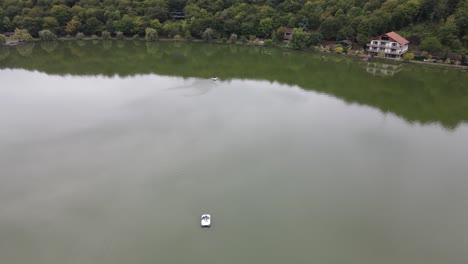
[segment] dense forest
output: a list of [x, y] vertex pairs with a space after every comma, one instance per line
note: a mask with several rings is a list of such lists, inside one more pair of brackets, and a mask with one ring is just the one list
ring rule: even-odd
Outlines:
[[[413, 45], [421, 45], [422, 49], [433, 51], [440, 51], [448, 49], [464, 53], [468, 50], [468, 0], [289, 0], [1, 0], [0, 5], [0, 32], [10, 32], [16, 28], [27, 29], [32, 36], [37, 37], [40, 30], [47, 29], [58, 35], [75, 35], [79, 32], [89, 35], [101, 35], [102, 31], [114, 33], [120, 32], [127, 36], [139, 35], [143, 36], [147, 27], [155, 28], [160, 35], [168, 37], [180, 36], [186, 38], [195, 37], [199, 39], [207, 28], [211, 28], [216, 38], [227, 38], [233, 33], [246, 38], [253, 36], [264, 38], [278, 38], [276, 32], [282, 27], [300, 28], [320, 32], [324, 40], [335, 40], [348, 39], [364, 44], [372, 37], [388, 31], [396, 31], [410, 40]], [[172, 12], [182, 12], [175, 20]]]

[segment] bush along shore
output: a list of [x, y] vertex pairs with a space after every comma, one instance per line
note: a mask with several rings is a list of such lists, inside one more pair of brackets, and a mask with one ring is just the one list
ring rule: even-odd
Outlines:
[[[201, 38], [194, 38], [189, 35], [183, 37], [179, 35], [171, 36], [164, 36], [160, 38], [157, 30], [152, 28], [146, 28], [144, 36], [136, 34], [131, 37], [126, 36], [121, 32], [116, 32], [102, 31], [100, 35], [95, 34], [89, 35], [79, 32], [74, 36], [67, 35], [59, 37], [49, 30], [43, 30], [39, 31], [39, 38], [33, 38], [26, 29], [16, 29], [10, 37], [0, 34], [0, 46], [15, 46], [24, 44], [31, 41], [99, 40], [145, 40], [149, 42], [160, 41], [170, 41], [177, 42], [182, 41], [199, 42], [220, 43], [254, 45], [260, 45], [266, 47], [274, 47], [289, 48], [304, 51], [310, 51], [341, 55], [358, 56], [361, 60], [366, 61], [372, 57], [365, 52], [364, 47], [356, 43], [343, 42], [339, 41], [324, 41], [323, 36], [319, 33], [306, 34], [302, 29], [294, 29], [288, 41], [283, 39], [284, 33], [281, 29], [277, 32], [272, 32], [272, 39], [259, 38], [253, 35], [248, 38], [232, 33], [229, 38], [220, 38], [213, 29], [207, 28], [203, 33]], [[468, 65], [467, 56], [447, 52], [441, 53], [439, 52], [431, 53], [424, 51], [411, 51], [404, 54], [401, 58], [405, 61], [413, 61], [418, 63], [457, 66], [465, 69]], [[385, 59], [383, 54], [378, 54], [375, 58]]]

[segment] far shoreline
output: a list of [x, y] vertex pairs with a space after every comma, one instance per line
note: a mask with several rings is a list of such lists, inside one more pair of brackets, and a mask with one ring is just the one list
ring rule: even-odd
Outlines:
[[[461, 70], [463, 71], [468, 69], [468, 66], [443, 63], [429, 62], [425, 62], [417, 60], [394, 59], [382, 57], [373, 57], [366, 54], [362, 55], [362, 52], [358, 54], [337, 53], [330, 51], [321, 51], [318, 46], [314, 46], [304, 49], [296, 49], [288, 46], [288, 43], [282, 42], [274, 42], [270, 45], [265, 45], [263, 41], [237, 41], [233, 43], [227, 40], [217, 40], [207, 41], [200, 39], [194, 39], [186, 40], [188, 39], [159, 38], [155, 41], [146, 41], [144, 37], [134, 38], [122, 38], [124, 39], [114, 38], [104, 39], [101, 37], [96, 38], [90, 37], [79, 38], [73, 37], [68, 37], [57, 37], [56, 41], [64, 42], [73, 41], [138, 41], [152, 43], [162, 42], [171, 43], [198, 43], [215, 44], [234, 45], [251, 46], [269, 48], [277, 48], [299, 52], [314, 53], [329, 57], [342, 56], [355, 58], [362, 62], [378, 62], [411, 63], [415, 65], [442, 68], [447, 68]], [[29, 43], [50, 42], [42, 40], [39, 38], [34, 38], [28, 41], [19, 41], [8, 38], [7, 42], [0, 46], [2, 48], [15, 47], [25, 45]]]

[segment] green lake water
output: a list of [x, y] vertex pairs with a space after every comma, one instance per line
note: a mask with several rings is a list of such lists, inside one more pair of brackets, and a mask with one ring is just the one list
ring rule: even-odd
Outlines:
[[[139, 41], [71, 41], [33, 44], [0, 49], [0, 262], [5, 264], [126, 263], [218, 263], [417, 264], [467, 264], [468, 257], [468, 72], [460, 70], [415, 65], [393, 61], [360, 62], [354, 58], [258, 47], [193, 43], [147, 43]], [[212, 213], [212, 228], [202, 230], [199, 218], [202, 213]]]

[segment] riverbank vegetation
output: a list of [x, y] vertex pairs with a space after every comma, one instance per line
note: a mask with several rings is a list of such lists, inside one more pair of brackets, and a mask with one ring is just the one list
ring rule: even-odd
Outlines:
[[[248, 40], [253, 38], [281, 40], [281, 27], [297, 28], [316, 33], [316, 37], [326, 40], [340, 40], [347, 39], [363, 44], [373, 37], [389, 31], [397, 31], [410, 40], [413, 46], [419, 46], [424, 50], [431, 52], [451, 50], [460, 53], [466, 53], [468, 49], [468, 0], [396, 0], [368, 1], [358, 0], [354, 1], [334, 0], [262, 0], [258, 1], [232, 0], [218, 0], [214, 1], [198, 0], [25, 0], [4, 0], [0, 5], [0, 32], [11, 32], [18, 28], [27, 30], [34, 37], [39, 37], [39, 31], [47, 30], [58, 36], [75, 36], [80, 32], [87, 36], [101, 36], [103, 32], [108, 32], [110, 37], [144, 37], [148, 28], [156, 29], [158, 36], [170, 38], [178, 37], [188, 39], [195, 38], [228, 40], [233, 33], [239, 36], [239, 40]], [[303, 45], [311, 44], [310, 40]]]

